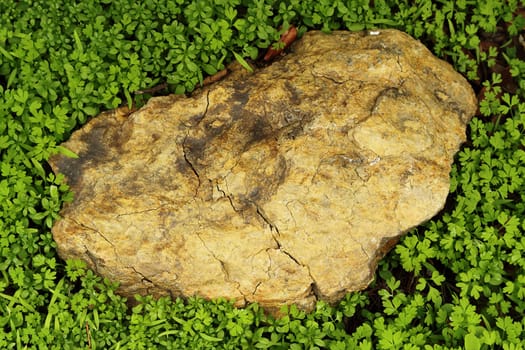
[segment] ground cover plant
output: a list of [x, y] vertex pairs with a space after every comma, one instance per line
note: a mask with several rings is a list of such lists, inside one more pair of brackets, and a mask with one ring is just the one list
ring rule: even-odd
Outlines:
[[[453, 349], [522, 349], [525, 336], [525, 260], [521, 258], [525, 251], [525, 92], [524, 1], [512, 0], [470, 1], [319, 0], [315, 1], [283, 0], [143, 0], [101, 0], [79, 1], [20, 0], [0, 2], [0, 337], [1, 349], [178, 349], [235, 348], [282, 349]], [[50, 231], [62, 204], [72, 198], [61, 176], [53, 176], [45, 160], [57, 152], [75, 156], [59, 145], [70, 133], [100, 111], [124, 104], [142, 104], [150, 95], [132, 93], [165, 83], [165, 92], [189, 93], [206, 77], [222, 69], [226, 63], [236, 58], [257, 60], [290, 24], [296, 26], [300, 34], [313, 27], [321, 30], [398, 28], [422, 40], [435, 54], [449, 61], [470, 80], [480, 99], [479, 112], [469, 125], [469, 139], [456, 159], [451, 176], [451, 195], [443, 212], [428, 223], [407, 234], [379, 266], [375, 282], [365, 291], [349, 294], [335, 308], [320, 302], [314, 312], [307, 315], [292, 307], [278, 321], [264, 315], [257, 305], [235, 310], [228, 301], [180, 300], [138, 298], [138, 306], [128, 307], [124, 299], [115, 294], [116, 285], [95, 275], [79, 261], [60, 261]]]

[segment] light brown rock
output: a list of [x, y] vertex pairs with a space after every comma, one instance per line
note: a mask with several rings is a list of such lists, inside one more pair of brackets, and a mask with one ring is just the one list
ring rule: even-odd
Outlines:
[[338, 32], [328, 35], [311, 31], [293, 45], [288, 55], [251, 75], [239, 68], [222, 81], [194, 93], [192, 97], [174, 96], [152, 98], [144, 108], [128, 116], [113, 112], [104, 113], [73, 134], [65, 146], [80, 155], [79, 160], [58, 156], [50, 160], [54, 171], [64, 173], [76, 199], [61, 210], [62, 217], [52, 228], [62, 258], [82, 258], [99, 274], [121, 283], [120, 292], [127, 296], [141, 294], [235, 298], [239, 307], [253, 301], [272, 311], [284, 304], [297, 303], [301, 309], [310, 310], [318, 298], [334, 303], [348, 292], [366, 288], [373, 278], [377, 262], [406, 231], [433, 217], [443, 206], [449, 190], [449, 173], [454, 154], [465, 139], [465, 126], [477, 108], [474, 94], [467, 81], [446, 63], [434, 57], [421, 43], [396, 30], [382, 30], [379, 34]]

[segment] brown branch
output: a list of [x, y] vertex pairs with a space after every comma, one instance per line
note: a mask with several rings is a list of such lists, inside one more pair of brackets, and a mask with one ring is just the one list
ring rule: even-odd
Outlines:
[[213, 75], [209, 76], [204, 79], [202, 83], [202, 87], [209, 85], [222, 79], [229, 73], [228, 69], [227, 68], [220, 71], [219, 71]]
[[85, 325], [86, 331], [88, 343], [88, 349], [92, 349], [91, 338], [89, 326], [87, 321], [86, 320]]
[[153, 87], [141, 90], [134, 91], [134, 94], [140, 94], [153, 93], [167, 88], [168, 86], [169, 85], [165, 82]]
[[286, 48], [292, 44], [296, 39], [298, 34], [297, 29], [293, 26], [291, 26], [287, 31], [282, 34], [280, 38], [279, 43], [283, 43], [281, 47], [277, 49], [275, 49], [272, 47], [269, 48], [264, 57], [264, 61], [269, 61], [276, 57], [278, 55]]

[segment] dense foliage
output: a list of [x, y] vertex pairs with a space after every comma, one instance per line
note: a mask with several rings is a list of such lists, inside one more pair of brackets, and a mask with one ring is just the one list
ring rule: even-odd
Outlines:
[[[525, 321], [525, 236], [525, 92], [524, 1], [414, 0], [318, 0], [314, 1], [284, 0], [75, 0], [24, 0], [0, 2], [0, 348], [106, 349], [257, 348], [287, 349], [344, 348], [376, 349], [523, 348]], [[293, 308], [278, 321], [264, 315], [256, 304], [240, 311], [226, 301], [178, 300], [139, 298], [136, 306], [128, 307], [125, 300], [114, 293], [117, 286], [96, 276], [79, 261], [60, 261], [50, 231], [61, 205], [72, 197], [61, 176], [53, 176], [45, 160], [57, 152], [75, 156], [57, 145], [97, 112], [124, 104], [142, 103], [150, 96], [132, 93], [166, 82], [168, 91], [186, 93], [237, 56], [255, 60], [293, 23], [301, 33], [314, 27], [326, 31], [338, 29], [399, 28], [422, 40], [437, 55], [448, 60], [470, 80], [480, 98], [479, 114], [470, 122], [469, 141], [458, 155], [452, 171], [451, 195], [443, 213], [429, 223], [410, 232], [380, 264], [375, 282], [364, 292], [350, 294], [335, 308], [320, 302], [315, 312], [307, 315]]]

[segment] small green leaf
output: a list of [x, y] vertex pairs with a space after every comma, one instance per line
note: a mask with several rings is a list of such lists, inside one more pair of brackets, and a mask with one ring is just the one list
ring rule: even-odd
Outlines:
[[41, 107], [42, 105], [39, 99], [36, 99], [32, 100], [29, 106], [29, 110], [30, 112], [33, 116], [37, 116], [38, 115], [38, 111]]
[[0, 54], [1, 54], [7, 58], [8, 59], [12, 61], [13, 59], [13, 57], [10, 52], [6, 51], [1, 45], [0, 48]]
[[84, 106], [84, 111], [87, 115], [91, 116], [95, 116], [98, 112], [98, 110], [96, 106], [86, 106], [85, 108]]
[[466, 335], [464, 340], [465, 346], [465, 350], [477, 350], [481, 349], [481, 345], [479, 340], [477, 336], [471, 333], [470, 333]]
[[75, 43], [77, 48], [80, 53], [83, 53], [83, 47], [82, 42], [75, 28], [73, 35], [74, 34]]
[[243, 57], [236, 53], [237, 52], [232, 51], [233, 54], [235, 58], [245, 69], [251, 73], [253, 72], [253, 68], [249, 65], [249, 63], [245, 61]]
[[62, 146], [57, 146], [56, 149], [59, 153], [66, 156], [67, 157], [77, 159], [80, 157], [77, 154], [70, 150]]
[[128, 107], [131, 110], [133, 107], [133, 100], [130, 93], [127, 89], [124, 90], [124, 94], [125, 96], [127, 101]]
[[204, 333], [200, 333], [200, 335], [203, 339], [208, 341], [215, 342], [222, 341], [222, 338], [213, 337], [208, 335]]
[[9, 88], [12, 86], [14, 80], [15, 81], [17, 79], [18, 71], [15, 67], [11, 72], [8, 78], [6, 87]]
[[52, 199], [57, 200], [58, 200], [59, 196], [58, 195], [58, 187], [55, 185], [51, 185], [50, 188], [50, 194]]
[[36, 174], [40, 176], [41, 178], [45, 178], [45, 172], [42, 166], [38, 161], [33, 158], [31, 158], [31, 161], [34, 167], [33, 169], [35, 170]]

